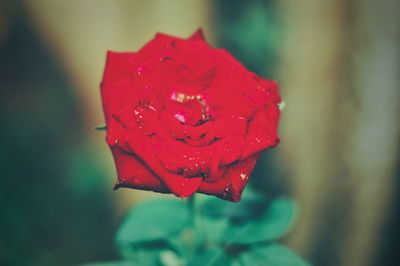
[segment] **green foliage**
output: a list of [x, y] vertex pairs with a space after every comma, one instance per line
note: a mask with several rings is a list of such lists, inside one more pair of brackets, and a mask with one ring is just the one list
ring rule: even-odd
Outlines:
[[117, 244], [122, 246], [161, 240], [167, 239], [172, 236], [180, 232], [184, 228], [188, 226], [189, 220], [189, 213], [187, 208], [179, 201], [167, 200], [155, 200], [139, 204], [131, 210], [125, 219], [117, 234]]
[[195, 204], [184, 204], [178, 200], [156, 200], [138, 204], [129, 212], [117, 233], [116, 241], [123, 261], [103, 264], [90, 264], [89, 266], [112, 265], [187, 266], [215, 265], [220, 266], [243, 265], [300, 266], [309, 265], [289, 249], [274, 242], [288, 230], [294, 218], [296, 208], [294, 202], [286, 198], [269, 199], [263, 195], [255, 193], [248, 188], [243, 195], [242, 201], [238, 203], [233, 203], [207, 196], [199, 196]]
[[132, 261], [116, 261], [114, 262], [105, 262], [93, 263], [82, 265], [83, 266], [137, 266], [141, 265], [136, 262]]
[[293, 265], [298, 266], [309, 266], [310, 264], [306, 262], [297, 255], [287, 248], [283, 246], [276, 244], [271, 244], [263, 246], [257, 246], [253, 247], [246, 252], [244, 252], [236, 259], [241, 263], [238, 265], [262, 265], [285, 266], [289, 266]]
[[257, 242], [273, 240], [281, 236], [288, 228], [293, 219], [295, 211], [295, 206], [293, 201], [283, 198], [272, 201], [265, 212], [261, 216], [242, 223], [233, 223], [227, 228], [227, 232], [225, 234], [225, 241], [228, 243], [232, 243], [249, 244]]
[[218, 0], [216, 5], [217, 17], [217, 30], [218, 42], [220, 46], [228, 50], [248, 68], [259, 75], [264, 76], [273, 74], [276, 67], [277, 56], [281, 43], [281, 23], [274, 1], [257, 0], [247, 1], [244, 3], [240, 0]]
[[123, 258], [138, 263], [135, 265], [172, 265], [176, 266], [183, 265], [180, 258], [184, 252], [181, 246], [181, 241], [173, 240], [179, 235], [183, 233], [185, 228], [189, 227], [191, 221], [189, 211], [180, 201], [166, 200], [155, 200], [139, 204], [129, 212], [117, 233], [116, 242], [120, 252]]

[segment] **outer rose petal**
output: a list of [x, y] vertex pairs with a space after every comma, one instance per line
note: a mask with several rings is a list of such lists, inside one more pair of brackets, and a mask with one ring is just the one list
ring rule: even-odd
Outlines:
[[118, 83], [127, 78], [132, 78], [132, 74], [131, 72], [133, 68], [135, 53], [119, 53], [108, 51], [107, 54], [106, 64], [103, 76], [103, 80], [101, 86], [101, 90], [103, 102], [103, 109], [107, 120], [110, 112], [110, 104], [114, 105], [120, 102], [120, 99], [123, 99], [124, 95], [128, 95], [130, 86], [120, 86], [116, 87]]
[[172, 193], [179, 197], [188, 197], [195, 193], [202, 182], [202, 177], [192, 178], [186, 178], [182, 176], [177, 174], [173, 174], [167, 171], [161, 164], [155, 154], [156, 148], [154, 144], [154, 140], [150, 137], [143, 135], [140, 131], [135, 129], [131, 129], [126, 132], [127, 136], [127, 140], [132, 151], [132, 153], [136, 154], [146, 165], [149, 168], [153, 171], [168, 188]]
[[223, 199], [236, 202], [240, 201], [242, 192], [248, 181], [250, 175], [254, 167], [256, 162], [260, 155], [256, 154], [242, 161], [237, 162], [237, 163], [227, 167], [223, 178], [218, 181], [214, 183], [203, 182], [198, 191], [205, 194], [215, 195]]
[[188, 40], [193, 41], [205, 41], [205, 39], [202, 29], [198, 29], [193, 35], [188, 38]]
[[270, 147], [276, 146], [280, 141], [277, 135], [277, 122], [280, 114], [278, 106], [275, 104], [270, 104], [266, 110], [260, 110], [255, 116], [252, 122], [250, 123], [248, 132], [246, 137], [248, 144], [245, 149], [241, 158], [245, 158], [266, 149]]
[[103, 76], [102, 86], [106, 86], [112, 85], [119, 80], [120, 80], [131, 74], [132, 74], [133, 67], [136, 54], [134, 53], [123, 53], [108, 51], [107, 54], [106, 64]]
[[175, 37], [165, 34], [161, 33], [157, 33], [153, 39], [141, 48], [138, 52], [138, 58], [140, 62], [143, 62], [150, 59], [151, 58], [158, 56], [162, 53], [162, 51], [167, 49], [170, 48], [174, 48], [178, 42], [182, 42], [184, 40], [183, 39]]
[[112, 151], [116, 165], [118, 177], [118, 180], [114, 188], [117, 189], [120, 187], [127, 187], [139, 189], [149, 190], [157, 192], [167, 193], [168, 191], [167, 187], [158, 179], [154, 173], [149, 170], [135, 155], [126, 153], [117, 147], [113, 147]]

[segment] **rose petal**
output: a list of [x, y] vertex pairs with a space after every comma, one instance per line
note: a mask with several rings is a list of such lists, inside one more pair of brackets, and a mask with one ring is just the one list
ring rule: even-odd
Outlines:
[[280, 111], [276, 104], [271, 104], [266, 107], [268, 108], [259, 111], [255, 116], [253, 120], [249, 123], [249, 127], [248, 132], [246, 138], [248, 145], [246, 145], [246, 148], [243, 153], [242, 158], [245, 158], [266, 149], [270, 147], [276, 146], [279, 142], [279, 138], [277, 134], [277, 129]]
[[132, 82], [133, 76], [131, 71], [133, 66], [136, 54], [134, 53], [119, 53], [108, 51], [107, 54], [106, 64], [103, 76], [103, 80], [101, 86], [101, 91], [103, 102], [103, 108], [106, 118], [107, 119], [112, 111], [110, 105], [116, 106], [120, 104], [120, 100], [124, 98], [129, 92], [130, 87], [129, 83]]
[[223, 117], [213, 122], [212, 126], [205, 136], [205, 143], [209, 143], [216, 139], [220, 139], [225, 137], [228, 136], [243, 136], [246, 134], [247, 128], [247, 121], [248, 120], [237, 117]]
[[115, 146], [112, 150], [116, 166], [118, 177], [118, 181], [115, 186], [115, 189], [122, 187], [127, 187], [140, 189], [151, 190], [157, 192], [167, 193], [168, 191], [167, 187], [158, 179], [159, 178], [147, 168], [140, 159], [133, 154], [129, 154], [116, 147]]
[[223, 199], [231, 201], [236, 202], [240, 201], [243, 190], [248, 181], [249, 178], [257, 160], [259, 158], [259, 154], [258, 154], [244, 160], [230, 166], [226, 168], [225, 175], [217, 182], [210, 183], [206, 181], [202, 183], [198, 191], [205, 194], [215, 195]]
[[154, 37], [154, 38], [141, 48], [138, 52], [139, 55], [140, 53], [140, 61], [145, 61], [150, 58], [154, 56], [159, 54], [161, 50], [163, 50], [166, 48], [173, 48], [177, 45], [175, 44], [182, 42], [183, 40], [184, 39], [180, 38], [161, 33], [157, 33]]
[[[132, 130], [127, 130], [128, 142], [131, 149], [133, 153], [137, 155], [160, 179], [168, 188], [174, 194], [179, 197], [188, 197], [195, 193], [202, 182], [202, 177], [190, 178], [186, 178], [179, 175], [168, 172], [160, 162], [156, 155], [156, 146], [157, 140], [152, 138], [143, 138], [144, 135], [136, 129], [130, 129]], [[171, 150], [167, 152], [171, 153]], [[160, 151], [157, 151], [158, 155]]]
[[202, 29], [198, 29], [197, 31], [188, 38], [188, 40], [193, 41], [205, 41], [205, 39]]

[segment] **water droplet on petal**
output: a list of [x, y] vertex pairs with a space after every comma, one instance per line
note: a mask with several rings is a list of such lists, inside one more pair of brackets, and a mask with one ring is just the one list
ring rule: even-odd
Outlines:
[[186, 119], [185, 118], [182, 114], [175, 114], [174, 117], [182, 123], [185, 123]]
[[277, 104], [280, 111], [281, 109], [281, 111], [285, 108], [286, 104], [285, 101], [283, 101]]

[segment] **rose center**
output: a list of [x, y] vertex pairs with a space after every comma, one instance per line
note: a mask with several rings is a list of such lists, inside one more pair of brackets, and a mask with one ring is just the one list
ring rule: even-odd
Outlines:
[[194, 126], [200, 125], [211, 119], [209, 113], [209, 108], [207, 104], [202, 95], [196, 94], [190, 95], [183, 93], [178, 93], [174, 91], [170, 98], [172, 102], [170, 107], [174, 110], [171, 110], [175, 118], [183, 124]]

